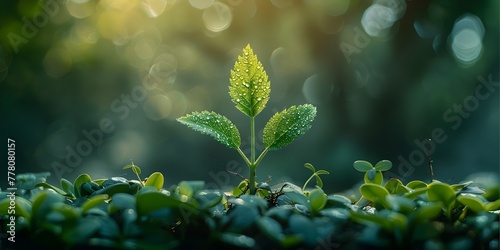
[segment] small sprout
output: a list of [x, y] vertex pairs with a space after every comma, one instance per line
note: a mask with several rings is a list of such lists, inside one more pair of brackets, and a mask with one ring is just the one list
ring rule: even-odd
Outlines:
[[[255, 148], [255, 117], [265, 108], [270, 96], [270, 82], [261, 62], [257, 58], [250, 46], [248, 44], [243, 50], [243, 54], [239, 56], [234, 65], [234, 69], [230, 71], [230, 77], [229, 94], [236, 108], [250, 118], [250, 128], [251, 150], [249, 159], [240, 148], [241, 140], [239, 131], [236, 127], [230, 120], [223, 116], [214, 112], [204, 111], [191, 113], [176, 120], [194, 130], [211, 136], [216, 140], [225, 145], [236, 150], [247, 164], [249, 168], [249, 183], [252, 185], [247, 185], [251, 194], [256, 194], [255, 175], [256, 168], [268, 151], [281, 148], [289, 144], [300, 136], [306, 133], [311, 127], [316, 114], [316, 109], [313, 105], [307, 104], [291, 107], [275, 114], [264, 127], [263, 139], [265, 148], [258, 157], [256, 157]], [[242, 190], [243, 195], [247, 190]]]

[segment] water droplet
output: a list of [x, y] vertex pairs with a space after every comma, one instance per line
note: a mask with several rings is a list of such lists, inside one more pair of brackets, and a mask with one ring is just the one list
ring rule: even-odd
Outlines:
[[[238, 102], [240, 102], [240, 99], [235, 100]], [[240, 95], [241, 95], [241, 94], [240, 93]]]
[[258, 100], [256, 101], [261, 101], [263, 99], [260, 97], [256, 99]]
[[240, 84], [237, 82], [234, 84], [237, 86]]
[[248, 52], [243, 53], [246, 55], [244, 56], [248, 56], [249, 55]]

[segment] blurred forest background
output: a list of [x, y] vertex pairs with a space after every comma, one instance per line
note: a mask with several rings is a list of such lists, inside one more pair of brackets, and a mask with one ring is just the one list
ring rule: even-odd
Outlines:
[[[132, 161], [143, 169], [142, 178], [157, 170], [165, 174], [167, 187], [182, 180], [202, 180], [222, 186], [234, 186], [241, 181], [239, 177], [226, 174], [225, 168], [248, 176], [247, 168], [237, 152], [181, 125], [175, 119], [193, 111], [210, 110], [225, 115], [238, 126], [242, 135], [242, 151], [249, 152], [249, 120], [235, 108], [228, 94], [229, 72], [243, 47], [250, 44], [264, 66], [271, 82], [271, 96], [266, 109], [256, 117], [257, 134], [261, 135], [263, 126], [274, 113], [292, 105], [310, 103], [317, 106], [318, 114], [310, 131], [282, 150], [269, 152], [257, 170], [257, 181], [263, 181], [272, 176], [272, 184], [284, 179], [302, 185], [311, 173], [302, 165], [307, 162], [332, 174], [323, 178], [328, 193], [346, 190], [361, 181], [363, 175], [352, 168], [353, 161], [363, 159], [374, 163], [383, 159], [391, 160], [394, 165], [391, 175], [403, 178], [404, 182], [418, 178], [429, 182], [428, 164], [421, 145], [423, 141], [432, 158], [436, 180], [460, 182], [473, 173], [484, 172], [498, 181], [499, 167], [499, 1], [434, 0], [428, 1], [377, 0], [373, 1], [345, 0], [21, 0], [0, 2], [0, 83], [2, 151], [6, 163], [7, 137], [16, 140], [16, 173], [50, 171], [49, 183], [57, 183], [61, 177], [72, 180], [81, 173], [88, 173], [94, 178], [117, 176], [134, 179], [132, 171], [120, 169]], [[263, 149], [259, 141], [257, 154]], [[0, 174], [5, 180], [7, 169]], [[433, 147], [427, 140], [433, 138]]]

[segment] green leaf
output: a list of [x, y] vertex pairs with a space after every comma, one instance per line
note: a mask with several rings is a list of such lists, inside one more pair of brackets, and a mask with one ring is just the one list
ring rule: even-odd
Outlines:
[[235, 63], [234, 68], [231, 72], [229, 91], [229, 94], [232, 100], [236, 104], [236, 108], [248, 116], [253, 117], [257, 116], [265, 107], [270, 95], [270, 82], [268, 81], [268, 77], [261, 63], [257, 58], [249, 44], [243, 50], [243, 54], [239, 56], [237, 61]]
[[[24, 217], [29, 220], [31, 217], [32, 205], [30, 201], [24, 198], [19, 196], [15, 196], [15, 215]], [[12, 209], [11, 204], [11, 198], [9, 197], [3, 198], [5, 199], [0, 200], [0, 216], [6, 216], [10, 215], [9, 210], [11, 210]]]
[[137, 195], [136, 200], [137, 211], [138, 215], [143, 216], [147, 215], [156, 210], [166, 208], [178, 208], [185, 212], [194, 214], [198, 214], [197, 209], [193, 205], [181, 201], [172, 197], [159, 192], [145, 192]]
[[225, 243], [239, 248], [245, 248], [249, 249], [254, 248], [255, 244], [255, 240], [253, 238], [246, 236], [242, 234], [238, 234], [229, 232], [225, 232], [225, 233], [220, 234], [220, 240]]
[[61, 178], [60, 183], [61, 186], [64, 191], [68, 194], [69, 194], [73, 195], [74, 189], [74, 187], [72, 183], [66, 179], [65, 178]]
[[189, 127], [196, 131], [212, 136], [214, 139], [227, 146], [235, 149], [239, 147], [241, 142], [240, 134], [237, 128], [230, 120], [223, 116], [213, 112], [203, 111], [201, 112], [194, 112], [183, 117], [177, 119], [180, 123], [184, 124]]
[[388, 160], [382, 160], [380, 161], [373, 167], [379, 171], [386, 171], [391, 169], [392, 167], [392, 162]]
[[398, 188], [399, 186], [403, 186], [403, 184], [399, 179], [391, 178], [385, 183], [384, 187], [388, 190], [390, 194], [397, 194]]
[[125, 183], [116, 183], [96, 191], [91, 194], [93, 195], [106, 194], [110, 196], [113, 196], [114, 194], [123, 193], [127, 193], [130, 191], [130, 187], [129, 184]]
[[324, 192], [321, 188], [316, 188], [311, 191], [308, 198], [310, 202], [311, 209], [315, 212], [317, 212], [324, 208], [325, 205], [327, 200], [326, 194]]
[[308, 104], [297, 106], [293, 106], [278, 113], [271, 117], [267, 124], [265, 125], [263, 135], [264, 145], [271, 150], [275, 150], [283, 147], [289, 144], [294, 140], [308, 131], [312, 125], [312, 121], [314, 120], [316, 113], [316, 108], [315, 106]]
[[389, 205], [386, 200], [386, 196], [390, 193], [385, 188], [379, 185], [371, 183], [366, 183], [360, 186], [360, 193], [367, 199], [373, 202], [379, 202], [385, 207], [390, 209], [390, 205]]
[[422, 223], [430, 221], [439, 215], [442, 211], [441, 206], [439, 203], [429, 203], [422, 206], [416, 210], [415, 211], [412, 215], [413, 215], [413, 220], [417, 223]]
[[91, 177], [87, 174], [81, 174], [75, 179], [74, 184], [74, 193], [76, 197], [80, 197], [82, 196], [80, 190], [80, 189], [83, 184], [91, 181]]
[[103, 203], [107, 200], [109, 199], [109, 195], [105, 194], [100, 194], [102, 195], [96, 195], [88, 199], [83, 203], [81, 207], [82, 209], [82, 214], [84, 214], [89, 210]]
[[485, 205], [485, 209], [488, 211], [498, 210], [500, 207], [500, 199], [499, 198], [498, 200], [488, 203]]
[[457, 199], [461, 204], [465, 205], [469, 209], [476, 213], [480, 212], [485, 211], [485, 204], [478, 198], [474, 196], [470, 195], [461, 195], [457, 197]]
[[221, 202], [223, 198], [223, 194], [221, 191], [217, 190], [201, 190], [194, 195], [194, 197], [198, 202], [201, 208], [203, 209], [213, 207], [220, 203]]
[[123, 210], [121, 211], [128, 209], [134, 209], [136, 206], [136, 197], [132, 195], [124, 193], [118, 193], [114, 195], [113, 195], [111, 201], [108, 206], [108, 210], [109, 214], [112, 214], [118, 211]]
[[158, 190], [160, 190], [163, 186], [164, 182], [164, 178], [162, 174], [159, 172], [153, 172], [148, 178], [145, 184], [145, 186], [153, 186]]
[[376, 184], [381, 185], [383, 181], [383, 175], [381, 171], [378, 171], [374, 169], [370, 169], [372, 170], [366, 172], [364, 176], [364, 182], [367, 183], [372, 183]]
[[314, 173], [316, 172], [316, 171], [313, 165], [309, 163], [305, 163], [304, 166], [305, 167], [309, 169]]
[[414, 180], [412, 181], [408, 182], [406, 186], [411, 189], [415, 189], [426, 188], [427, 186], [428, 185], [424, 182], [419, 180]]
[[141, 170], [140, 167], [137, 166], [133, 164], [130, 164], [125, 166], [121, 169], [127, 169], [131, 168], [134, 173], [138, 175], [141, 174]]
[[366, 172], [372, 170], [373, 168], [372, 164], [366, 161], [362, 160], [358, 160], [353, 163], [353, 167], [358, 171], [362, 172]]
[[58, 193], [58, 194], [62, 195], [66, 195], [68, 193], [63, 190], [52, 185], [44, 182], [40, 183], [38, 183], [34, 186], [37, 187], [43, 187], [45, 189], [51, 189]]
[[428, 187], [427, 192], [428, 200], [432, 202], [439, 202], [437, 201], [443, 202], [448, 208], [455, 200], [455, 193], [452, 188], [447, 184], [438, 182], [434, 182], [428, 185]]
[[178, 193], [182, 195], [184, 195], [188, 197], [193, 197], [194, 194], [203, 189], [205, 182], [203, 181], [181, 181], [178, 186]]
[[267, 237], [275, 240], [278, 241], [284, 238], [283, 232], [282, 234], [283, 229], [280, 223], [279, 223], [275, 220], [269, 217], [263, 216], [257, 220], [257, 225], [262, 233], [267, 236]]

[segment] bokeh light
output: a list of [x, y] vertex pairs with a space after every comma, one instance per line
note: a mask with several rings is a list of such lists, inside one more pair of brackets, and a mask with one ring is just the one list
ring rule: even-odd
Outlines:
[[[450, 140], [438, 146], [432, 157], [444, 177], [460, 180], [471, 172], [469, 168], [497, 171], [499, 160], [492, 152], [498, 151], [498, 101], [496, 85], [493, 92], [480, 92], [489, 96], [466, 118], [454, 111], [454, 105], [463, 105], [464, 99], [475, 95], [475, 86], [498, 81], [499, 28], [498, 1], [481, 2], [377, 0], [369, 1], [331, 0], [182, 0], [69, 0], [65, 1], [1, 1], [0, 6], [0, 97], [2, 103], [0, 128], [4, 134], [19, 140], [19, 171], [52, 171], [55, 163], [65, 165], [69, 147], [75, 149], [79, 143], [88, 139], [82, 131], [98, 131], [102, 120], [110, 122], [111, 132], [102, 132], [102, 142], [62, 177], [70, 180], [84, 172], [118, 176], [122, 166], [132, 160], [146, 172], [162, 171], [170, 184], [187, 178], [211, 181], [208, 173], [222, 171], [230, 161], [245, 166], [238, 154], [179, 125], [176, 119], [193, 111], [212, 110], [227, 117], [239, 127], [242, 139], [242, 150], [248, 150], [248, 123], [228, 96], [229, 72], [243, 47], [250, 44], [265, 68], [271, 83], [271, 96], [266, 108], [256, 119], [257, 129], [262, 128], [272, 114], [292, 105], [310, 103], [318, 106], [318, 115], [311, 131], [294, 143], [277, 152], [267, 154], [259, 171], [259, 182], [267, 175], [285, 176], [301, 182], [305, 172], [292, 171], [307, 162], [336, 174], [329, 175], [325, 190], [345, 189], [352, 185], [352, 162], [361, 158], [372, 162], [388, 158], [397, 166], [397, 157], [416, 149], [414, 140], [426, 138], [435, 127], [445, 129]], [[450, 109], [462, 121], [456, 130], [442, 115]], [[416, 166], [414, 178], [426, 179], [427, 172]], [[448, 174], [452, 161], [454, 177]], [[241, 181], [231, 179], [230, 186]]]
[[479, 59], [483, 49], [483, 45], [482, 42], [485, 30], [483, 25], [480, 19], [476, 16], [468, 14], [457, 20], [449, 37], [450, 41], [450, 46], [453, 54], [458, 63], [464, 67], [470, 66], [476, 62]]

